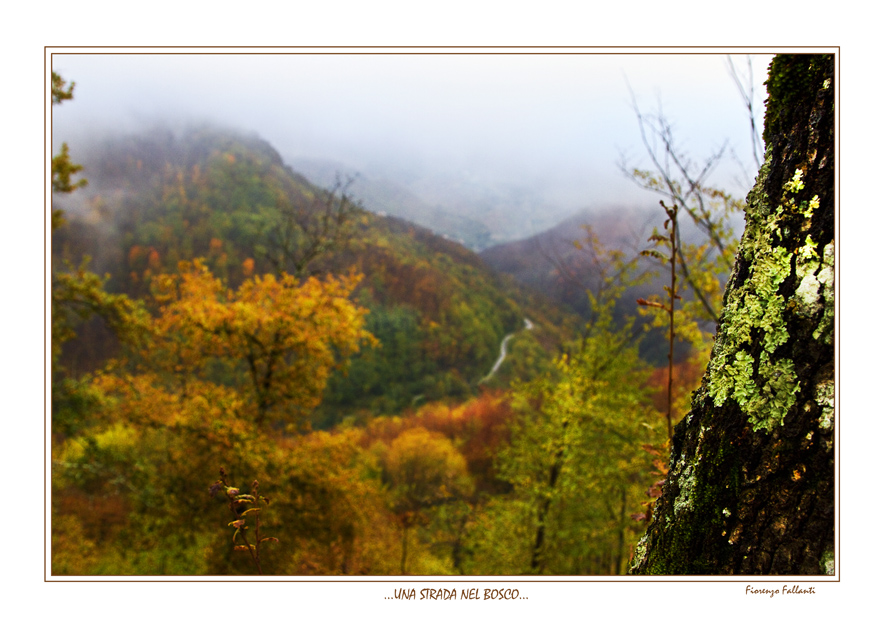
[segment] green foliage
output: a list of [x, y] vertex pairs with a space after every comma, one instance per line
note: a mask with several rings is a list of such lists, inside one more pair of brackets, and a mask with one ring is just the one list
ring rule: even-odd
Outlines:
[[[549, 359], [562, 340], [555, 318], [488, 271], [475, 254], [404, 222], [367, 215], [340, 191], [321, 192], [287, 169], [265, 143], [203, 129], [182, 140], [161, 135], [109, 148], [90, 177], [98, 190], [82, 210], [113, 235], [75, 217], [56, 231], [53, 250], [71, 257], [94, 253], [94, 260], [53, 276], [53, 338], [52, 569], [55, 574], [385, 574], [608, 572], [620, 571], [632, 525], [626, 510], [638, 503], [647, 462], [640, 446], [653, 431], [642, 383], [646, 377], [627, 329], [615, 330], [612, 311], [637, 268], [609, 261], [624, 272], [591, 297], [596, 314], [585, 336], [557, 363]], [[93, 373], [62, 368], [62, 359], [95, 340], [94, 331], [79, 322], [98, 314], [121, 344]], [[197, 488], [222, 460], [226, 467], [214, 489], [227, 497], [230, 518]], [[276, 498], [270, 510], [255, 490], [230, 496], [230, 478], [263, 478], [263, 490]], [[479, 384], [498, 358], [501, 340], [510, 333], [507, 358], [494, 378]], [[86, 265], [114, 270], [104, 281]], [[311, 420], [329, 430], [305, 431], [305, 417]], [[522, 381], [513, 395], [495, 390]], [[273, 552], [262, 552], [270, 539], [279, 539]]]
[[[64, 434], [88, 417], [89, 411], [99, 397], [88, 383], [68, 378], [61, 362], [63, 346], [75, 338], [77, 325], [96, 316], [102, 319], [122, 343], [135, 347], [144, 337], [147, 324], [147, 315], [141, 304], [124, 296], [107, 293], [104, 287], [105, 280], [87, 270], [89, 259], [85, 257], [76, 269], [67, 259], [57, 264], [53, 261], [50, 302], [51, 318], [51, 372], [52, 376], [51, 401], [54, 421], [53, 428], [59, 434]], [[61, 153], [53, 157], [51, 167], [53, 193], [66, 194], [86, 185], [86, 179], [71, 182], [71, 176], [81, 171], [83, 166], [71, 163], [67, 145], [62, 144]], [[67, 85], [60, 75], [52, 72], [52, 106], [73, 98], [74, 83]], [[53, 208], [51, 226], [53, 233], [64, 224], [63, 212]]]
[[410, 405], [416, 399], [427, 400], [427, 379], [433, 378], [437, 371], [435, 363], [425, 350], [420, 312], [408, 306], [377, 306], [372, 308], [366, 318], [366, 328], [379, 342], [376, 346], [367, 348], [351, 361], [347, 374], [338, 371], [330, 379], [324, 397], [324, 405], [313, 415], [313, 424], [318, 427], [328, 427], [339, 421], [342, 413], [360, 412], [371, 415], [393, 414]]
[[502, 505], [496, 507], [500, 514], [492, 519], [506, 526], [520, 527], [521, 535], [498, 531], [502, 544], [495, 560], [503, 565], [519, 564], [519, 572], [548, 574], [620, 572], [624, 569], [628, 545], [627, 535], [632, 526], [626, 508], [640, 501], [644, 487], [645, 458], [640, 445], [656, 436], [656, 413], [649, 407], [635, 344], [630, 341], [630, 329], [612, 330], [610, 306], [599, 311], [599, 320], [581, 344], [557, 363], [557, 375], [540, 379], [515, 389], [513, 404], [516, 414], [509, 445], [499, 453], [498, 467], [501, 478], [513, 487], [513, 494], [506, 499], [512, 503], [513, 513], [501, 513]]
[[84, 177], [76, 181], [72, 181], [72, 176], [82, 171], [82, 166], [71, 162], [68, 145], [63, 142], [59, 154], [53, 156], [51, 164], [52, 180], [52, 191], [55, 193], [68, 193], [86, 185], [87, 181]]
[[[69, 193], [86, 185], [87, 181], [82, 178], [74, 182], [71, 177], [82, 171], [83, 166], [71, 162], [68, 145], [63, 142], [59, 154], [53, 156], [51, 163], [52, 189], [53, 193]], [[73, 98], [74, 83], [67, 84], [61, 76], [53, 71], [51, 75], [52, 85], [52, 106]], [[51, 224], [53, 231], [62, 225], [64, 221], [61, 210], [52, 210]]]
[[532, 560], [532, 546], [529, 542], [536, 533], [536, 516], [533, 504], [527, 500], [516, 499], [509, 495], [493, 497], [482, 505], [468, 524], [465, 533], [467, 549], [463, 563], [463, 574], [519, 575], [527, 573]]
[[[356, 292], [358, 303], [371, 311], [366, 326], [382, 343], [354, 360], [348, 372], [334, 374], [311, 423], [322, 428], [338, 424], [344, 417], [394, 413], [415, 404], [433, 400], [467, 398], [497, 358], [502, 337], [521, 328], [524, 315], [531, 318], [543, 333], [505, 365], [518, 377], [533, 377], [558, 345], [556, 326], [486, 269], [479, 257], [462, 247], [402, 221], [369, 215], [348, 197], [346, 184], [329, 192], [318, 189], [288, 169], [270, 146], [256, 139], [205, 128], [188, 131], [179, 137], [161, 132], [114, 142], [97, 151], [89, 169], [96, 194], [85, 201], [86, 209], [55, 235], [53, 250], [71, 256], [92, 254], [94, 267], [111, 271], [107, 287], [133, 297], [148, 297], [155, 276], [175, 274], [180, 263], [200, 258], [213, 275], [233, 288], [257, 276], [284, 271], [300, 279], [330, 272], [342, 274], [354, 266], [364, 277]], [[86, 346], [99, 347], [92, 330], [82, 329], [76, 350], [85, 354]], [[101, 219], [93, 224], [78, 217]]]
[[58, 74], [54, 70], [51, 74], [51, 96], [53, 105], [59, 104], [65, 100], [69, 100], [73, 98], [73, 90], [75, 85], [73, 82], [69, 84]]
[[499, 370], [492, 378], [484, 379], [483, 384], [488, 387], [508, 388], [512, 382], [527, 382], [540, 375], [550, 373], [553, 369], [550, 356], [551, 352], [543, 344], [536, 329], [524, 329], [514, 333], [507, 346], [507, 358], [501, 365]]
[[64, 344], [76, 336], [75, 329], [78, 323], [87, 320], [94, 315], [101, 317], [114, 332], [120, 340], [131, 345], [137, 345], [146, 333], [147, 321], [147, 314], [141, 304], [123, 295], [109, 293], [104, 290], [105, 281], [95, 274], [85, 270], [89, 260], [84, 260], [78, 268], [52, 274], [51, 300], [52, 360], [53, 370], [60, 373], [62, 349]]

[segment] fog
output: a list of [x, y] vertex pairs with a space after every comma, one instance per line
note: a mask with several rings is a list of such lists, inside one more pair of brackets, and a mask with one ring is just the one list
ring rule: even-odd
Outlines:
[[[287, 161], [303, 169], [315, 164], [314, 179], [328, 177], [332, 169], [359, 173], [364, 180], [399, 185], [439, 212], [452, 212], [490, 223], [495, 242], [531, 235], [586, 207], [650, 205], [657, 199], [624, 177], [616, 165], [623, 154], [632, 165], [648, 166], [631, 103], [631, 89], [641, 110], [650, 112], [660, 107], [672, 123], [681, 149], [701, 160], [727, 141], [747, 173], [730, 157], [725, 160], [709, 181], [743, 197], [754, 170], [747, 112], [722, 55], [508, 54], [55, 54], [52, 69], [76, 84], [74, 100], [53, 109], [53, 143], [69, 142], [75, 160], [78, 145], [110, 133], [131, 132], [160, 123], [175, 126], [209, 122], [256, 133], [273, 145]], [[758, 129], [762, 129], [765, 72], [770, 56], [753, 56]], [[745, 56], [733, 56], [738, 70], [747, 71]]]

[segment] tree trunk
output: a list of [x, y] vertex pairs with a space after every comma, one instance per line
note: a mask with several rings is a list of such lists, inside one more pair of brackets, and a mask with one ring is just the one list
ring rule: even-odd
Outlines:
[[409, 526], [404, 523], [403, 529], [403, 533], [401, 541], [401, 552], [400, 573], [404, 575], [407, 574], [406, 571], [407, 551], [408, 547], [408, 536]]
[[833, 574], [835, 541], [834, 474], [834, 302], [835, 221], [834, 208], [834, 57], [830, 55], [778, 55], [770, 66], [765, 132], [766, 160], [747, 199], [746, 228], [727, 289], [710, 362], [689, 414], [675, 429], [667, 481], [655, 506], [651, 525], [637, 546], [631, 570], [635, 574]]

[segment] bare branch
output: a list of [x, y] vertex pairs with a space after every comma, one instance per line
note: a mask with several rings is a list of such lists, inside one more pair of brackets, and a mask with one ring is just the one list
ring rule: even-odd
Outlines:
[[278, 201], [277, 208], [280, 217], [272, 226], [268, 235], [269, 250], [266, 257], [278, 272], [287, 271], [298, 277], [308, 276], [310, 265], [318, 258], [344, 246], [351, 237], [357, 214], [362, 210], [361, 205], [352, 199], [348, 191], [355, 177], [349, 177], [343, 181], [337, 176], [335, 185], [330, 190], [310, 191], [300, 191]]
[[762, 144], [756, 125], [756, 118], [754, 108], [754, 91], [753, 72], [751, 56], [747, 54], [747, 68], [748, 72], [747, 77], [740, 76], [732, 60], [731, 56], [727, 55], [727, 63], [730, 75], [740, 94], [748, 113], [751, 137], [752, 154], [758, 170], [761, 166]]
[[[693, 298], [687, 305], [698, 320], [717, 321], [722, 293], [720, 276], [731, 267], [736, 245], [728, 219], [729, 214], [741, 206], [729, 194], [706, 183], [731, 147], [728, 142], [724, 142], [704, 160], [696, 162], [680, 147], [672, 124], [664, 113], [659, 101], [658, 110], [646, 115], [641, 111], [631, 90], [631, 101], [641, 139], [651, 168], [632, 167], [623, 154], [618, 165], [624, 175], [640, 187], [654, 192], [664, 198], [667, 205], [676, 208], [672, 232], [677, 247], [672, 255], [682, 283]], [[691, 226], [684, 220], [680, 221], [678, 216], [683, 210], [692, 222]], [[687, 225], [698, 231], [698, 235], [685, 236]], [[655, 247], [664, 247], [658, 241]]]

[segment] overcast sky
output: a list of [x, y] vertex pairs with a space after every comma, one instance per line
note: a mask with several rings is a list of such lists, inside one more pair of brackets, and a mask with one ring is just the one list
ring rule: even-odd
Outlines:
[[[739, 157], [752, 164], [748, 120], [736, 87], [728, 73], [725, 56], [693, 54], [626, 55], [603, 54], [541, 55], [289, 54], [53, 54], [52, 67], [66, 79], [76, 82], [75, 99], [53, 109], [53, 142], [70, 141], [75, 157], [77, 140], [104, 130], [131, 129], [144, 124], [211, 121], [259, 133], [285, 157], [333, 159], [369, 175], [467, 177], [483, 182], [529, 186], [551, 203], [578, 208], [591, 205], [653, 199], [622, 177], [615, 165], [622, 151], [641, 162], [644, 155], [631, 105], [629, 83], [642, 110], [654, 110], [659, 100], [687, 150], [701, 159], [728, 139]], [[762, 114], [765, 90], [762, 85], [770, 56], [757, 54], [753, 59], [757, 106]], [[727, 163], [712, 181], [733, 188], [737, 170]], [[739, 70], [746, 71], [746, 57], [740, 54], [733, 57]]]
[[[873, 360], [882, 355], [882, 339], [870, 331], [878, 326], [873, 270], [882, 266], [883, 212], [871, 200], [870, 181], [882, 147], [880, 83], [869, 78], [877, 75], [882, 10], [866, 3], [862, 20], [853, 3], [808, 2], [801, 6], [753, 0], [740, 6], [703, 3], [576, 3], [584, 7], [512, 3], [506, 8], [491, 3], [403, 3], [403, 18], [394, 19], [381, 3], [357, 3], [345, 14], [338, 3], [295, 3], [279, 13], [269, 6], [257, 11], [227, 0], [214, 4], [158, 1], [150, 5], [60, 6], [45, 3], [15, 4], [6, 38], [6, 84], [21, 90], [43, 74], [43, 59], [33, 53], [48, 42], [111, 44], [129, 40], [165, 44], [303, 40], [309, 44], [443, 41], [452, 43], [571, 42], [593, 40], [610, 45], [644, 41], [703, 46], [713, 39], [759, 45], [803, 46], [812, 38], [840, 45], [847, 62], [839, 66], [839, 165], [838, 194], [843, 208], [838, 225], [838, 361], [838, 408], [849, 417], [865, 417], [882, 403], [877, 397], [880, 375]], [[320, 85], [290, 67], [271, 97], [246, 90], [274, 72], [266, 68], [245, 79], [228, 57], [212, 64], [215, 70], [192, 69], [197, 59], [82, 59], [54, 54], [54, 67], [78, 82], [77, 99], [52, 111], [62, 141], [91, 122], [142, 121], [172, 112], [175, 103], [192, 114], [253, 128], [275, 145], [293, 137], [303, 150], [334, 146], [332, 138], [320, 138], [320, 119], [299, 129], [298, 116], [288, 115], [283, 129], [268, 110], [303, 114], [336, 84], [362, 83], [357, 71], [329, 78]], [[644, 107], [653, 104], [657, 88], [682, 137], [694, 137], [702, 150], [728, 136], [745, 155], [746, 120], [721, 61], [684, 58], [641, 61], [615, 60], [608, 71], [579, 72], [570, 79], [574, 98], [579, 90], [598, 95], [592, 106], [581, 105], [581, 129], [561, 141], [583, 151], [569, 178], [594, 193], [597, 180], [612, 190], [619, 175], [612, 165], [620, 147], [641, 154], [619, 66], [623, 67]], [[35, 443], [46, 436], [35, 401], [47, 396], [46, 381], [33, 375], [48, 370], [48, 341], [41, 356], [36, 338], [49, 336], [45, 325], [48, 281], [35, 281], [25, 261], [42, 247], [23, 234], [48, 235], [45, 217], [33, 212], [45, 173], [33, 165], [46, 157], [34, 137], [44, 114], [33, 105], [43, 92], [33, 87], [29, 97], [8, 98], [5, 104], [13, 141], [3, 164], [11, 182], [25, 182], [7, 206], [23, 211], [7, 213], [4, 267], [24, 271], [7, 274], [6, 294], [20, 297], [6, 313], [16, 332], [9, 337], [7, 381], [8, 416], [35, 419], [9, 423], [8, 443]], [[820, 597], [807, 606], [752, 605], [744, 598], [744, 584], [672, 583], [667, 588], [692, 601], [701, 618], [732, 605], [747, 618], [835, 622], [846, 608], [873, 610], [878, 588], [864, 534], [843, 536], [840, 549], [853, 583], [822, 584]], [[632, 603], [655, 594], [658, 583], [594, 584], [575, 595], [575, 588], [558, 583], [532, 583], [525, 593], [530, 599], [511, 606], [462, 606], [428, 614], [429, 606], [409, 608], [417, 620], [432, 627], [463, 620], [525, 624], [585, 613], [589, 590], [600, 622], [617, 622]], [[300, 614], [309, 620], [329, 616], [318, 604], [337, 605], [347, 618], [392, 613], [385, 584], [361, 585], [355, 593], [341, 585], [300, 583], [298, 598]], [[57, 592], [59, 603], [43, 615], [99, 600], [109, 613], [82, 621], [102, 626], [144, 602], [147, 592], [138, 584], [120, 587], [92, 584], [85, 598], [81, 587]], [[127, 620], [146, 627], [169, 616], [222, 621], [229, 608], [195, 603], [192, 587], [167, 592], [163, 606], [141, 606], [145, 613]], [[867, 422], [862, 439], [840, 441], [844, 473], [857, 480], [877, 478], [877, 444], [883, 443], [883, 425]], [[37, 526], [29, 540], [13, 549], [12, 565], [32, 564], [43, 548]], [[286, 617], [274, 600], [291, 600], [290, 584], [265, 584], [280, 596], [269, 595], [269, 618]], [[32, 469], [33, 449], [19, 449], [6, 460], [8, 470]], [[863, 481], [841, 484], [845, 507], [869, 489]], [[866, 525], [861, 509], [843, 509], [840, 522], [854, 530]], [[377, 68], [370, 89], [357, 95], [357, 103], [377, 99], [383, 92]], [[14, 592], [23, 601], [41, 601], [42, 589], [29, 582]], [[44, 494], [35, 488], [23, 497], [31, 511], [39, 511]], [[612, 114], [601, 121], [589, 114], [603, 109]], [[205, 584], [216, 592], [239, 584]], [[48, 247], [44, 247], [43, 276], [48, 272]], [[700, 122], [715, 131], [700, 137]], [[766, 64], [763, 60], [756, 77], [762, 83]], [[361, 110], [351, 108], [347, 117], [357, 120]], [[308, 82], [315, 93], [306, 99]]]

